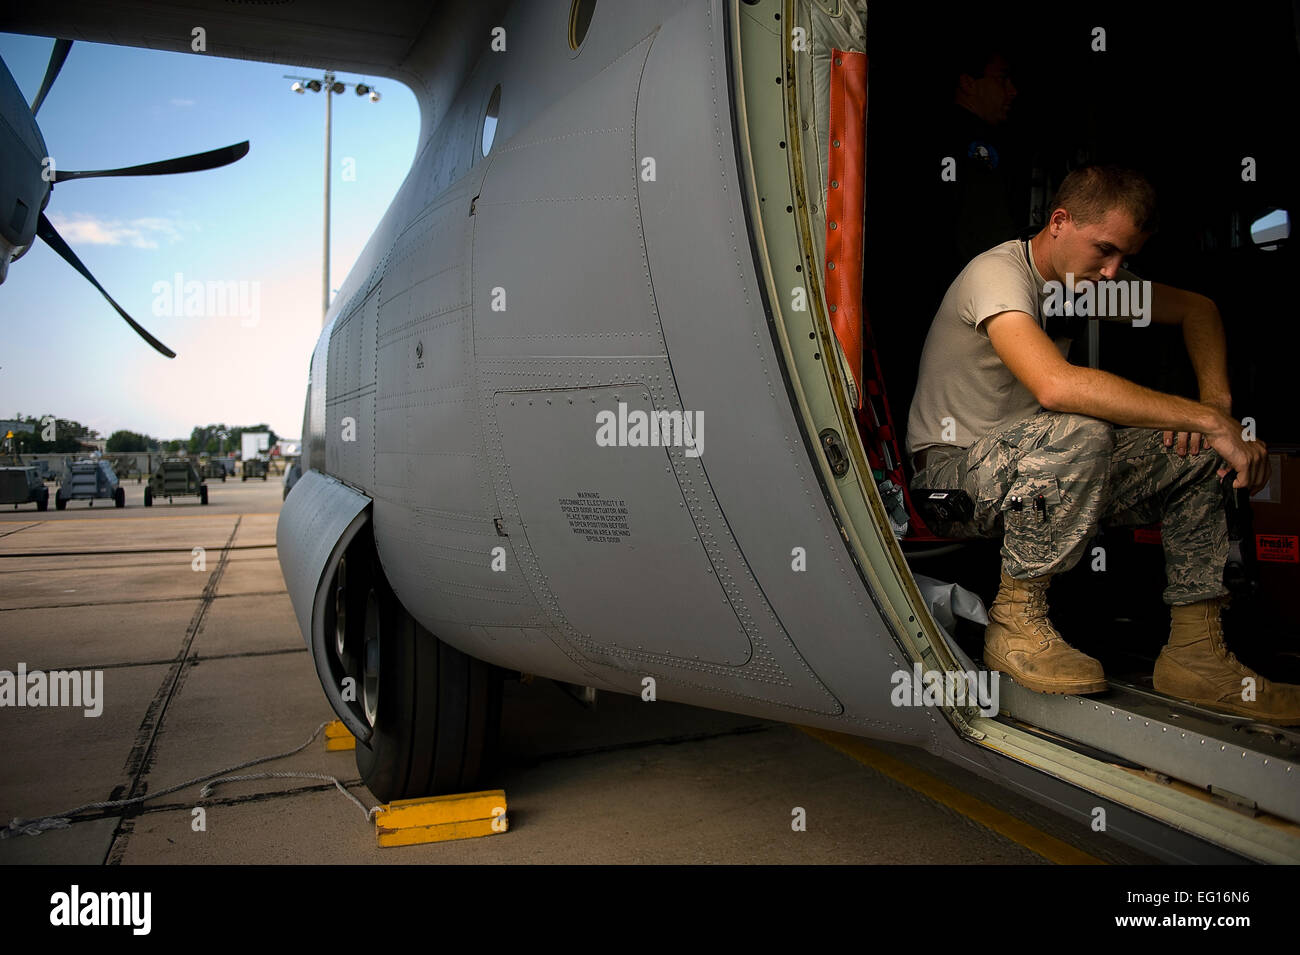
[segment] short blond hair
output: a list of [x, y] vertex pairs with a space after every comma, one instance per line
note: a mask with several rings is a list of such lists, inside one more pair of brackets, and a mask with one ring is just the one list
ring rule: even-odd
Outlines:
[[1156, 192], [1144, 175], [1134, 170], [1116, 165], [1090, 165], [1073, 170], [1065, 178], [1058, 189], [1052, 208], [1064, 208], [1080, 225], [1098, 222], [1111, 210], [1119, 208], [1128, 213], [1139, 231], [1152, 234], [1157, 228]]

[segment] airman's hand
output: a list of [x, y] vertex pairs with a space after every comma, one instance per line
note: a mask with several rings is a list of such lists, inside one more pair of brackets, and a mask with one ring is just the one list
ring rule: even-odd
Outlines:
[[1217, 473], [1220, 478], [1235, 468], [1236, 473], [1233, 488], [1247, 488], [1252, 494], [1263, 488], [1268, 482], [1270, 475], [1270, 466], [1266, 444], [1259, 440], [1246, 441], [1242, 437], [1240, 424], [1229, 416], [1221, 414], [1220, 426], [1212, 433], [1205, 435], [1206, 444], [1218, 452], [1224, 460], [1225, 466], [1218, 469]]
[[[1203, 447], [1210, 447], [1208, 436], [1193, 432], [1183, 432], [1165, 431], [1163, 437], [1165, 447], [1173, 447], [1179, 456], [1185, 457], [1189, 450], [1195, 457]], [[1207, 395], [1203, 393], [1200, 399], [1202, 403], [1210, 405], [1227, 417], [1231, 419], [1231, 398], [1224, 394]]]
[[1176, 454], [1185, 458], [1189, 451], [1194, 455], [1198, 455], [1203, 445], [1209, 447], [1209, 441], [1198, 432], [1181, 432], [1165, 431], [1163, 437], [1165, 447], [1175, 447]]

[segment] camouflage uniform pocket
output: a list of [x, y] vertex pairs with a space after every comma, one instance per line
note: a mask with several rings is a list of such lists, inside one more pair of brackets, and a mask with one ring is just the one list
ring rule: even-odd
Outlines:
[[1056, 555], [1056, 537], [1054, 529], [1058, 505], [1062, 502], [1056, 474], [1029, 469], [1021, 469], [999, 507], [1005, 523], [1004, 546], [1019, 563], [1026, 566], [1049, 563]]
[[1002, 519], [1002, 504], [1015, 479], [1017, 463], [1021, 455], [1013, 445], [1000, 441], [983, 459], [971, 466], [966, 477], [966, 485], [973, 490], [972, 497], [975, 502], [975, 520], [981, 536], [992, 537], [1000, 536], [1003, 532]]

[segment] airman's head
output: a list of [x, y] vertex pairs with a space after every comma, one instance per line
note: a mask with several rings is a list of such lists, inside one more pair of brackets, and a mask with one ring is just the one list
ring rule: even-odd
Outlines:
[[969, 63], [963, 66], [957, 78], [953, 101], [978, 116], [990, 125], [997, 125], [1007, 120], [1012, 102], [1019, 94], [1010, 76], [1010, 65], [1006, 57], [1000, 52], [986, 50], [987, 55], [977, 56], [978, 63]]
[[1112, 280], [1125, 258], [1138, 252], [1156, 228], [1155, 190], [1139, 172], [1117, 166], [1083, 166], [1068, 174], [1058, 190], [1053, 211], [1044, 230], [1048, 238], [1047, 247], [1050, 271], [1058, 278], [1073, 272], [1076, 281]]

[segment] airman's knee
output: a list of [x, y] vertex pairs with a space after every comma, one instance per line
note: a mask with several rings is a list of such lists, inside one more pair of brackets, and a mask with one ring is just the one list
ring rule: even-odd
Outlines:
[[1108, 422], [1085, 415], [1062, 413], [1053, 428], [1051, 442], [1064, 449], [1075, 453], [1070, 455], [1085, 458], [1100, 458], [1108, 460], [1115, 446], [1114, 427]]

